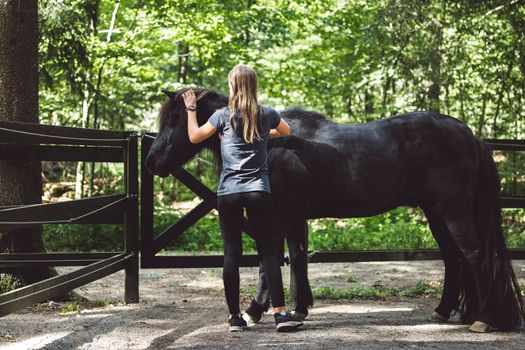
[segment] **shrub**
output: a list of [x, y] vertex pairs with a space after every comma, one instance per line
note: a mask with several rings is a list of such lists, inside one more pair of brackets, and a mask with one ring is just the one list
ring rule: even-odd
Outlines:
[[6, 293], [20, 287], [21, 286], [21, 282], [20, 281], [9, 274], [0, 274], [0, 294]]
[[103, 251], [122, 251], [124, 248], [124, 232], [123, 225], [82, 225], [60, 224], [58, 225], [44, 225], [43, 237], [45, 247], [47, 251], [64, 252], [80, 252]]
[[[429, 229], [422, 211], [409, 208], [398, 208], [387, 213], [373, 217], [342, 219], [333, 219], [329, 218], [309, 220], [309, 250], [355, 250], [438, 248]], [[124, 234], [122, 225], [44, 225], [44, 238], [45, 246], [48, 251], [123, 251]], [[223, 246], [218, 217], [214, 211], [205, 216], [169, 245], [165, 250], [186, 251], [209, 251], [222, 252]], [[509, 247], [525, 247], [525, 218], [523, 209], [506, 209], [503, 214], [503, 225]], [[154, 232], [158, 234], [185, 215], [181, 211], [164, 205], [156, 205], [154, 220]], [[248, 236], [243, 233], [243, 247], [245, 252], [255, 252], [255, 242]]]

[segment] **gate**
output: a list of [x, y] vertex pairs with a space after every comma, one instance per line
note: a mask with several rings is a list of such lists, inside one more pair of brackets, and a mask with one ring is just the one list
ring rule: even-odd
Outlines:
[[20, 205], [0, 208], [0, 231], [4, 232], [42, 224], [123, 224], [125, 250], [120, 252], [76, 253], [0, 253], [0, 268], [43, 266], [85, 266], [70, 273], [56, 276], [0, 295], [0, 316], [6, 315], [26, 306], [52, 298], [123, 269], [125, 270], [125, 303], [139, 302], [138, 285], [138, 156], [137, 143], [138, 137], [137, 133], [94, 130], [2, 121], [0, 125], [0, 160], [63, 161], [114, 162], [124, 164], [124, 182], [125, 194], [109, 195], [49, 204]]
[[[140, 268], [154, 268], [175, 267], [179, 268], [202, 267], [223, 267], [223, 255], [195, 255], [175, 256], [155, 255], [159, 252], [209, 212], [216, 207], [216, 193], [210, 189], [182, 167], [175, 170], [172, 175], [203, 200], [198, 205], [176, 222], [158, 234], [154, 233], [153, 222], [154, 202], [153, 177], [145, 167], [144, 163], [156, 135], [155, 133], [145, 133], [142, 138], [141, 147], [141, 255]], [[240, 261], [240, 266], [258, 266], [258, 255], [243, 255]], [[243, 231], [251, 236], [246, 219], [243, 225]]]

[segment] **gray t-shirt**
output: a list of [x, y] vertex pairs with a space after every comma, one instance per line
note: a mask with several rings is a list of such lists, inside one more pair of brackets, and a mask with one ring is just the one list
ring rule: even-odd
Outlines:
[[217, 195], [225, 195], [235, 193], [255, 191], [261, 191], [270, 192], [267, 164], [267, 145], [269, 137], [269, 131], [277, 126], [280, 122], [281, 118], [279, 113], [271, 107], [265, 106], [261, 106], [261, 112], [259, 118], [259, 134], [262, 138], [261, 141], [254, 140], [253, 144], [245, 142], [243, 135], [242, 117], [238, 111], [234, 117], [233, 122], [235, 130], [231, 130], [229, 121], [230, 113], [228, 107], [217, 110], [209, 119], [210, 124], [214, 126], [221, 136], [221, 146], [222, 168]]

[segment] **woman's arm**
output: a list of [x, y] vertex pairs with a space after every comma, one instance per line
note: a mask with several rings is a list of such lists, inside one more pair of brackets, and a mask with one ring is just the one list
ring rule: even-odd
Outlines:
[[288, 123], [283, 119], [282, 118], [280, 122], [275, 129], [271, 129], [269, 133], [270, 138], [271, 137], [277, 137], [286, 136], [290, 135], [291, 131], [291, 129]]
[[191, 107], [196, 106], [196, 98], [194, 92], [190, 89], [183, 94], [183, 98], [187, 109], [188, 119], [188, 135], [191, 143], [196, 144], [201, 142], [205, 140], [215, 133], [216, 129], [208, 122], [203, 125], [200, 128], [197, 121], [197, 114], [196, 109], [192, 110], [187, 108]]

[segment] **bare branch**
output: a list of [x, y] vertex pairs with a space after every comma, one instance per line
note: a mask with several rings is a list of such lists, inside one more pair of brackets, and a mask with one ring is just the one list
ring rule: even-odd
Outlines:
[[510, 6], [522, 0], [512, 0], [511, 2], [507, 4], [503, 4], [493, 9], [492, 9], [479, 18], [476, 22], [477, 23], [481, 22], [483, 20], [487, 17], [500, 10], [508, 6]]

